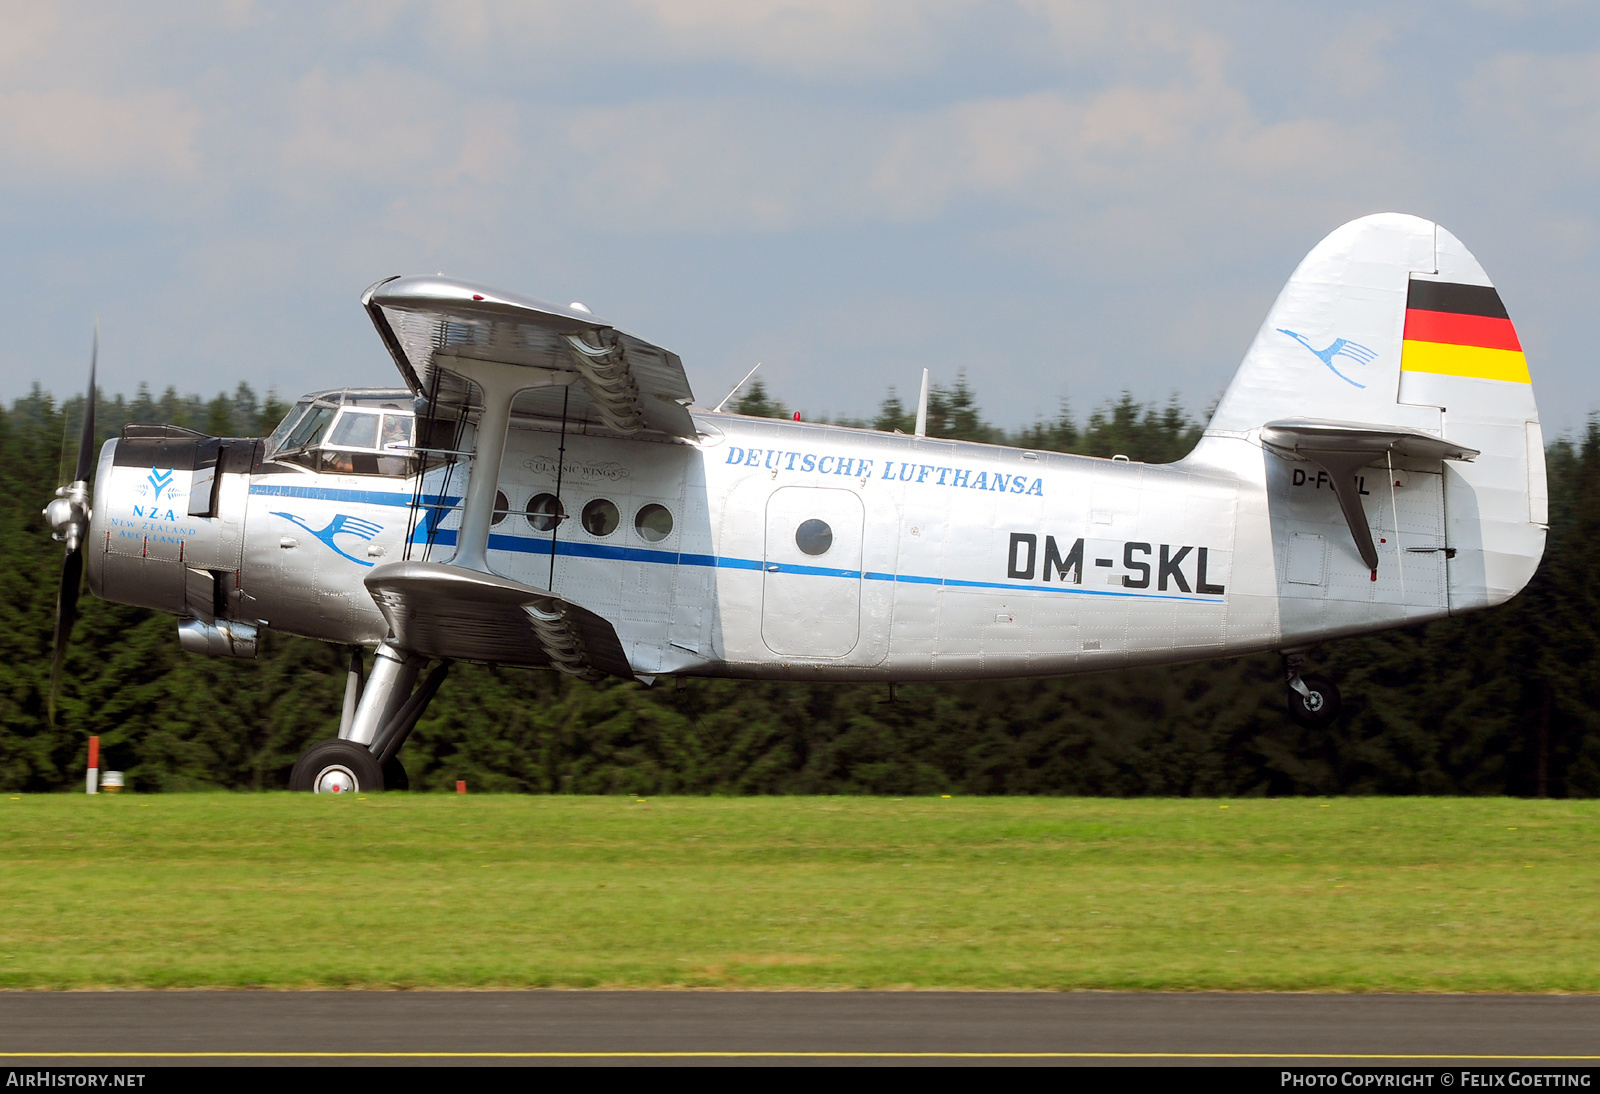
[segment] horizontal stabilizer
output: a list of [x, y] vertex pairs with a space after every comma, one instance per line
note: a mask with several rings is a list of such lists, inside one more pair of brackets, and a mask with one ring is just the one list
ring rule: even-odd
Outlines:
[[444, 564], [407, 561], [378, 566], [365, 579], [365, 584], [389, 624], [397, 646], [429, 657], [510, 665], [544, 666], [591, 679], [608, 673], [628, 680], [636, 677], [610, 621], [549, 592], [488, 574]]
[[1301, 419], [1270, 421], [1261, 430], [1262, 444], [1279, 455], [1302, 458], [1326, 470], [1357, 549], [1375, 579], [1379, 559], [1361, 502], [1356, 472], [1380, 458], [1395, 455], [1424, 459], [1471, 461], [1479, 452], [1410, 427]]
[[361, 299], [408, 385], [418, 395], [434, 392], [437, 371], [439, 396], [443, 402], [467, 402], [473, 397], [460, 380], [471, 377], [475, 361], [528, 367], [530, 385], [513, 402], [514, 414], [584, 424], [626, 435], [653, 433], [692, 439], [697, 435], [686, 407], [693, 397], [679, 356], [620, 330], [578, 306], [563, 306], [480, 285], [442, 277], [396, 277], [369, 287]]
[[1470, 461], [1480, 454], [1477, 450], [1456, 444], [1416, 429], [1390, 425], [1376, 425], [1297, 418], [1269, 422], [1262, 428], [1261, 439], [1266, 446], [1283, 454], [1302, 454], [1313, 451], [1365, 454], [1375, 458], [1386, 453], [1413, 458]]

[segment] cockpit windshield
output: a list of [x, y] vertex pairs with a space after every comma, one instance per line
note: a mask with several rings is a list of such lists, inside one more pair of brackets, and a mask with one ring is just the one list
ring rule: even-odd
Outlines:
[[295, 426], [289, 435], [285, 449], [300, 449], [317, 443], [320, 439], [323, 431], [336, 412], [336, 408], [315, 403]]
[[268, 453], [276, 453], [283, 449], [291, 431], [310, 405], [310, 400], [302, 400], [294, 405], [282, 420], [267, 440], [265, 448]]
[[408, 404], [409, 392], [340, 392], [316, 395], [300, 402], [274, 433], [268, 444], [269, 459], [296, 464], [321, 473], [406, 477], [414, 473], [413, 435], [414, 415]]

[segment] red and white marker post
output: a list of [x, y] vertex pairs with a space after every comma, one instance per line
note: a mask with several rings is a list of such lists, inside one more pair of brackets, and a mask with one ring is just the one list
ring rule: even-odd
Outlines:
[[90, 736], [88, 750], [88, 768], [86, 778], [86, 793], [92, 795], [98, 793], [99, 775], [99, 736]]

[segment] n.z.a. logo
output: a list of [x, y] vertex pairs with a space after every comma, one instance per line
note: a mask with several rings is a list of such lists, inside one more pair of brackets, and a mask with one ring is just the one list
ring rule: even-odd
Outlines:
[[1336, 338], [1327, 348], [1320, 350], [1316, 349], [1306, 337], [1296, 332], [1282, 328], [1276, 328], [1279, 332], [1287, 335], [1296, 340], [1321, 360], [1334, 374], [1357, 388], [1363, 389], [1367, 386], [1344, 374], [1333, 363], [1335, 358], [1342, 357], [1363, 366], [1367, 365], [1377, 358], [1377, 352], [1363, 345], [1351, 342], [1343, 338]]
[[164, 492], [168, 495], [169, 501], [178, 495], [174, 480], [175, 476], [173, 468], [163, 472], [153, 467], [145, 481], [138, 484], [137, 489], [141, 496], [148, 495], [152, 502], [160, 501]]

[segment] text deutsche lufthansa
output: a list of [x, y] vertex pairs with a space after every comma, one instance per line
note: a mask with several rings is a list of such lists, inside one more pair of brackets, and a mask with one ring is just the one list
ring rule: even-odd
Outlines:
[[885, 480], [1028, 495], [1043, 496], [1042, 479], [1024, 475], [887, 460], [875, 477], [875, 460], [781, 450], [730, 446], [725, 464], [777, 471], [790, 471], [839, 475], [849, 478]]

